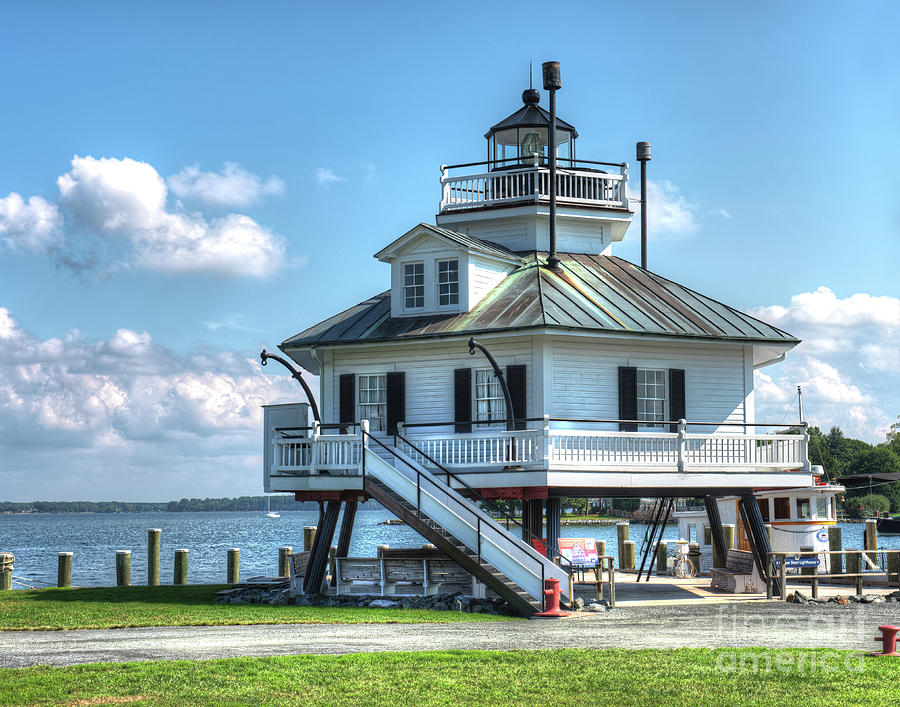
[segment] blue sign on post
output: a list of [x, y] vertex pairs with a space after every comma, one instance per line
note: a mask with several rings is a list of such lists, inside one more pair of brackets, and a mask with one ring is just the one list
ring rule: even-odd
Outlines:
[[[785, 558], [785, 568], [809, 568], [818, 567], [819, 563], [818, 556], [803, 557], [797, 555]], [[776, 569], [780, 567], [780, 562], [781, 558], [775, 556], [774, 561], [774, 565]]]

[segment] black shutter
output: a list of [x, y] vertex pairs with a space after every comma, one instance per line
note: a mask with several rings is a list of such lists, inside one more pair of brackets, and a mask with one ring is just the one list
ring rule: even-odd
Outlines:
[[405, 372], [388, 372], [386, 375], [386, 421], [388, 434], [396, 434], [398, 422], [405, 422]]
[[516, 422], [515, 429], [520, 430], [526, 428], [525, 418], [527, 417], [526, 412], [526, 392], [525, 365], [511, 365], [506, 367], [506, 381], [509, 389], [513, 410], [513, 416]]
[[[637, 398], [636, 367], [618, 367], [619, 387], [619, 420], [637, 420]], [[620, 423], [618, 428], [622, 431], [637, 431], [638, 427], [636, 423]]]
[[339, 423], [352, 423], [356, 421], [356, 389], [355, 374], [342, 374], [339, 378]]
[[470, 368], [454, 369], [454, 389], [455, 433], [470, 433], [472, 429], [472, 373]]
[[[685, 379], [685, 371], [681, 369], [669, 369], [668, 374], [669, 382], [670, 420], [677, 421], [686, 418]], [[678, 432], [677, 423], [670, 426], [670, 432]]]

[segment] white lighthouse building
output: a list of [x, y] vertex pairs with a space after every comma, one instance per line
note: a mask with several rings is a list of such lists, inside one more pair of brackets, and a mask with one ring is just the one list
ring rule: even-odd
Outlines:
[[[264, 475], [266, 492], [293, 492], [298, 499], [327, 501], [307, 574], [307, 589], [320, 586], [341, 503], [346, 505], [338, 553], [347, 551], [356, 501], [369, 497], [379, 501], [525, 613], [539, 607], [543, 579], [566, 574], [531, 546], [533, 536], [557, 544], [561, 497], [684, 496], [750, 498], [745, 510], [758, 561], [769, 545], [752, 491], [807, 486], [813, 482], [805, 434], [771, 434], [755, 423], [753, 370], [780, 360], [799, 341], [790, 334], [614, 255], [616, 244], [626, 236], [633, 216], [626, 196], [627, 164], [582, 159], [576, 148], [578, 132], [559, 118], [551, 146], [550, 113], [540, 106], [538, 90], [523, 93], [523, 107], [488, 130], [486, 161], [442, 167], [439, 211], [433, 224], [419, 223], [374, 254], [385, 266], [385, 290], [286, 339], [279, 348], [299, 366], [319, 376], [321, 421], [308, 425], [304, 405], [267, 407]], [[479, 499], [522, 499], [524, 529], [506, 532], [478, 508]], [[557, 151], [555, 209], [551, 207], [551, 150]]]

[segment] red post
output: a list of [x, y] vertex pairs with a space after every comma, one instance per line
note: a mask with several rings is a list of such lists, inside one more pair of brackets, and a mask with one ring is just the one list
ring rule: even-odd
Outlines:
[[878, 626], [883, 635], [874, 639], [875, 642], [881, 642], [883, 646], [881, 653], [872, 653], [873, 656], [892, 656], [896, 657], [900, 656], [897, 652], [897, 635], [900, 631], [900, 627], [891, 625]]
[[535, 614], [535, 617], [542, 617], [557, 618], [569, 616], [569, 612], [563, 612], [560, 608], [560, 599], [561, 593], [558, 578], [545, 579], [545, 588], [543, 592], [545, 599], [545, 611]]

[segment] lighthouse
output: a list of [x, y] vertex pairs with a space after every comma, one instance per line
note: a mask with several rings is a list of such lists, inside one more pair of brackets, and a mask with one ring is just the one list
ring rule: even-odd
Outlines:
[[[319, 588], [341, 505], [345, 506], [338, 553], [347, 549], [358, 500], [376, 499], [525, 615], [541, 609], [544, 579], [556, 577], [567, 594], [568, 572], [552, 561], [560, 532], [560, 505], [562, 497], [704, 497], [708, 505], [727, 495], [740, 498], [756, 563], [763, 574], [768, 542], [753, 490], [805, 487], [813, 483], [805, 426], [790, 433], [773, 432], [755, 422], [753, 370], [778, 362], [799, 342], [792, 335], [722, 302], [616, 256], [615, 244], [626, 237], [632, 218], [627, 196], [628, 164], [582, 158], [575, 126], [542, 106], [539, 90], [527, 89], [516, 111], [486, 130], [486, 159], [440, 166], [440, 202], [434, 223], [417, 223], [373, 255], [386, 266], [385, 289], [319, 323], [297, 321], [299, 332], [280, 343], [281, 352], [318, 377], [321, 421], [308, 424], [303, 405], [266, 407], [263, 479], [266, 492], [285, 492], [326, 505], [302, 584], [308, 592]], [[483, 511], [483, 502], [512, 498], [523, 503], [522, 525], [506, 530]], [[559, 86], [558, 76], [544, 74], [551, 100]], [[724, 548], [721, 522], [711, 532]]]

